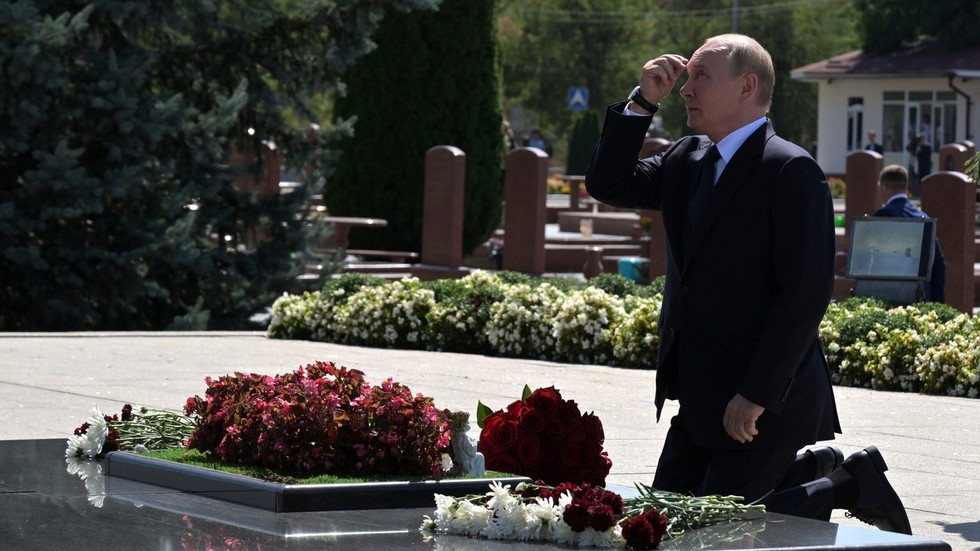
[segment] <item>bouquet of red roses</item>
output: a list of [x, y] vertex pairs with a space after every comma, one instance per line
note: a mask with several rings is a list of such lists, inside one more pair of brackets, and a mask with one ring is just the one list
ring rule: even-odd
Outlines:
[[477, 421], [481, 431], [477, 450], [485, 456], [486, 469], [521, 475], [554, 486], [563, 483], [585, 483], [602, 487], [611, 467], [611, 460], [603, 449], [604, 435], [601, 421], [592, 413], [582, 414], [574, 401], [563, 399], [555, 387], [540, 388], [532, 392], [526, 385], [521, 399], [511, 403], [506, 410], [493, 411], [480, 401], [477, 410]]

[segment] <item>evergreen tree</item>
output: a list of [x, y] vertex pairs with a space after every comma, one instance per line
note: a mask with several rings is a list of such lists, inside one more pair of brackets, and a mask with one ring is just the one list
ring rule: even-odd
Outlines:
[[[386, 7], [432, 7], [434, 0], [361, 0], [305, 2], [104, 0], [95, 2], [24, 1], [0, 4], [0, 166], [0, 330], [105, 330], [248, 327], [248, 317], [268, 306], [276, 296], [294, 285], [297, 266], [290, 256], [305, 245], [313, 227], [304, 215], [306, 199], [329, 170], [328, 142], [350, 130], [342, 121], [311, 135], [310, 123], [317, 121], [307, 100], [317, 91], [338, 86], [337, 75], [374, 45], [369, 40]], [[259, 151], [268, 144], [297, 168], [317, 157], [299, 190], [285, 195], [241, 188], [241, 178], [265, 169], [261, 160], [233, 166], [227, 161], [234, 150]]]
[[975, 0], [945, 0], [941, 2], [922, 2], [918, 0], [852, 0], [859, 15], [864, 51], [871, 53], [886, 53], [900, 50], [904, 46], [921, 38], [933, 39], [948, 49], [955, 49], [980, 45], [980, 34], [976, 30], [980, 22], [980, 3]]
[[388, 231], [351, 233], [351, 245], [355, 247], [417, 251], [421, 248], [425, 153], [433, 146], [454, 145], [466, 153], [465, 207], [463, 245], [465, 254], [486, 240], [501, 222], [503, 191], [502, 171], [504, 150], [502, 132], [493, 1], [468, 2], [461, 0], [444, 0], [438, 12], [388, 13], [374, 37], [379, 47], [359, 61], [345, 76], [347, 95], [336, 100], [337, 116], [357, 118], [354, 137], [344, 141], [335, 174], [329, 179], [324, 194], [329, 214], [380, 217], [389, 220]]
[[570, 175], [584, 175], [588, 168], [594, 148], [598, 141], [601, 133], [601, 122], [599, 112], [588, 108], [577, 118], [573, 129], [569, 144], [568, 157], [566, 172]]

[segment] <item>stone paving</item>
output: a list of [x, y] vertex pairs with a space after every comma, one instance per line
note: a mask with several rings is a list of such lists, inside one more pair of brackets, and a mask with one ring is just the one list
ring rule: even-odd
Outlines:
[[[460, 354], [366, 348], [321, 343], [267, 339], [263, 333], [126, 333], [0, 334], [0, 391], [6, 399], [0, 441], [65, 437], [86, 418], [91, 407], [98, 404], [106, 413], [117, 412], [124, 403], [179, 410], [187, 397], [204, 392], [204, 376], [217, 376], [238, 371], [272, 374], [289, 371], [315, 360], [327, 360], [364, 371], [369, 382], [377, 383], [389, 377], [434, 398], [439, 407], [474, 411], [478, 400], [497, 410], [519, 397], [523, 387], [556, 386], [565, 398], [574, 399], [584, 411], [594, 411], [604, 422], [607, 449], [614, 463], [607, 483], [624, 486], [651, 481], [669, 417], [676, 411], [669, 402], [662, 423], [655, 423], [653, 413], [654, 371]], [[980, 550], [980, 400], [875, 391], [840, 387], [835, 390], [844, 431], [835, 442], [847, 455], [871, 444], [878, 446], [890, 468], [887, 476], [907, 507], [914, 535], [946, 542], [955, 550]], [[839, 512], [831, 521], [845, 525], [862, 525]]]

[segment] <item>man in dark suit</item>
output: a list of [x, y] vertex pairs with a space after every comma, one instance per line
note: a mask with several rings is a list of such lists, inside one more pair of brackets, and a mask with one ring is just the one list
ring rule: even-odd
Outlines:
[[[750, 501], [764, 497], [769, 510], [827, 520], [833, 508], [843, 508], [885, 530], [911, 532], [903, 505], [883, 475], [886, 465], [875, 447], [870, 447], [823, 471], [811, 470], [811, 477], [792, 477], [800, 448], [834, 437], [839, 428], [830, 377], [816, 332], [833, 292], [835, 246], [832, 203], [826, 178], [814, 160], [803, 149], [777, 136], [767, 118], [775, 77], [770, 55], [754, 40], [739, 34], [709, 38], [689, 59], [670, 53], [646, 62], [630, 101], [611, 105], [586, 178], [587, 189], [594, 199], [622, 208], [661, 210], [667, 243], [667, 278], [659, 326], [660, 340], [655, 401], [658, 421], [666, 398], [679, 400], [679, 412], [671, 421], [653, 483], [658, 489], [699, 494], [736, 494]], [[688, 113], [688, 126], [705, 134], [680, 139], [659, 156], [637, 160], [651, 117], [686, 69], [689, 80], [679, 89]]]
[[883, 148], [881, 144], [877, 143], [876, 139], [877, 135], [876, 130], [870, 130], [868, 133], [868, 142], [865, 148], [866, 150], [875, 152], [883, 155]]
[[[929, 218], [926, 214], [913, 204], [908, 196], [909, 174], [906, 168], [900, 165], [888, 165], [882, 170], [879, 176], [879, 193], [883, 201], [883, 206], [874, 212], [874, 216], [887, 217], [904, 217]], [[923, 300], [927, 302], [945, 302], [945, 291], [946, 267], [944, 257], [937, 238], [935, 244], [935, 254], [929, 281], [925, 287]]]

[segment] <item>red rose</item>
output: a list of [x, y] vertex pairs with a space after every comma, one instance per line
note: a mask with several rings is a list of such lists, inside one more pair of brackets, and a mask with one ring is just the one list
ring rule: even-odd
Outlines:
[[564, 440], [566, 432], [565, 423], [556, 415], [545, 416], [545, 431], [549, 438], [560, 441]]
[[581, 418], [582, 415], [576, 403], [572, 400], [568, 400], [566, 401], [562, 401], [559, 405], [559, 414], [562, 419], [567, 422], [571, 419]]
[[566, 418], [565, 422], [566, 426], [565, 437], [568, 441], [580, 443], [586, 441], [587, 431], [585, 421], [580, 417], [576, 417], [574, 418]]
[[586, 430], [586, 438], [596, 442], [601, 445], [604, 441], [604, 432], [600, 419], [593, 414], [585, 414], [583, 418]]
[[599, 457], [602, 452], [602, 446], [595, 442], [589, 440], [579, 443], [582, 447], [583, 456], [589, 458], [593, 462], [597, 461]]
[[571, 469], [578, 466], [582, 458], [582, 452], [581, 448], [578, 444], [569, 442], [562, 447], [560, 457], [561, 464]]
[[539, 411], [546, 416], [557, 411], [561, 400], [560, 394], [553, 386], [546, 388], [540, 388], [534, 391], [526, 400], [526, 405]]
[[486, 468], [490, 470], [519, 475], [528, 476], [526, 475], [516, 459], [504, 453], [486, 457]]
[[516, 457], [522, 467], [528, 468], [537, 465], [541, 457], [540, 442], [538, 438], [530, 435], [524, 435], [519, 438], [516, 447]]
[[528, 407], [522, 400], [518, 400], [511, 403], [507, 408], [507, 412], [512, 418], [516, 419], [520, 417], [528, 408]]
[[589, 475], [586, 476], [586, 480], [595, 485], [600, 486], [605, 486], [605, 479], [611, 470], [612, 462], [608, 456], [607, 452], [603, 452]]
[[481, 432], [478, 445], [478, 450], [486, 456], [492, 455], [503, 452], [513, 446], [517, 440], [517, 423], [502, 411], [498, 411], [491, 414], [484, 419], [484, 427]]
[[522, 430], [532, 434], [539, 434], [544, 431], [546, 422], [544, 416], [537, 410], [530, 408], [525, 408], [521, 413], [519, 421], [519, 425]]

